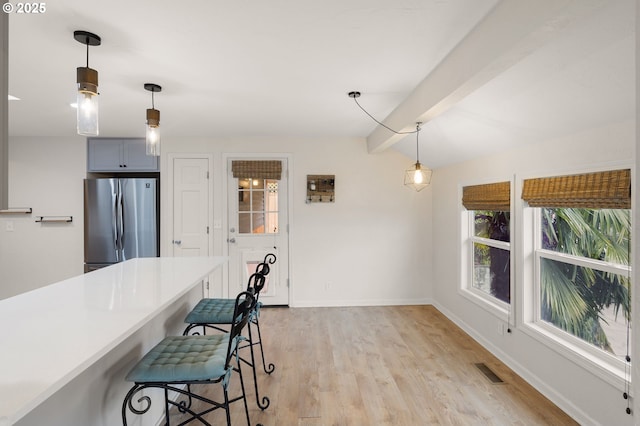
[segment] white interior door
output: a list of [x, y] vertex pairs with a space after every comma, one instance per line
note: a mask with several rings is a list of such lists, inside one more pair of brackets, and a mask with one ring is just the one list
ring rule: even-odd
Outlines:
[[209, 161], [205, 158], [173, 158], [173, 234], [172, 239], [173, 255], [182, 257], [187, 256], [209, 256]]
[[227, 240], [229, 260], [229, 298], [246, 288], [248, 278], [255, 270], [258, 263], [262, 262], [268, 253], [276, 254], [277, 260], [272, 266], [264, 288], [260, 295], [260, 301], [267, 305], [289, 305], [289, 272], [288, 205], [287, 159], [276, 159], [282, 162], [282, 174], [279, 180], [259, 177], [235, 178], [232, 172], [232, 159], [228, 159], [228, 227]]

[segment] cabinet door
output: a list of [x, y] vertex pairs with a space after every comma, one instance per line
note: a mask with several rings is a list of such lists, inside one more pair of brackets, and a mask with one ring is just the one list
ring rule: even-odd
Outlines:
[[146, 150], [145, 139], [125, 139], [123, 142], [123, 156], [127, 171], [154, 171], [158, 170], [158, 157], [146, 155]]
[[97, 172], [102, 171], [123, 171], [124, 165], [122, 158], [122, 145], [121, 140], [115, 139], [88, 139], [88, 170]]

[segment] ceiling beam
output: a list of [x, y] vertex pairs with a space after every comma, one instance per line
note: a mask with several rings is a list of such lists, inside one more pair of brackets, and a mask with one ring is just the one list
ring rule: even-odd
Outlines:
[[[416, 122], [428, 122], [446, 111], [467, 96], [517, 63], [534, 52], [554, 38], [557, 32], [581, 16], [592, 11], [603, 4], [605, 0], [502, 0], [488, 14], [441, 62], [384, 121], [387, 126], [399, 132], [414, 130]], [[383, 152], [407, 135], [394, 134], [379, 124], [367, 138], [368, 153]]]

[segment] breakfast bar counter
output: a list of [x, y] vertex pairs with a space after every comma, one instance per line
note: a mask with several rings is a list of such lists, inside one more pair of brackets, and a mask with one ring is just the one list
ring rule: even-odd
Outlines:
[[227, 259], [223, 257], [196, 257], [192, 258], [145, 258], [133, 259], [0, 301], [0, 425], [61, 424], [117, 424], [120, 405], [128, 384], [123, 379], [127, 369], [149, 348], [167, 334], [179, 332], [185, 314], [203, 295], [201, 283]]

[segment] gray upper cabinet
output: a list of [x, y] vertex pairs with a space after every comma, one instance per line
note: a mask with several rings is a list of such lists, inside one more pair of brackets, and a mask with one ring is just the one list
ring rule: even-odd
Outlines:
[[148, 171], [158, 171], [158, 157], [146, 155], [145, 138], [88, 138], [88, 172], [125, 172]]

